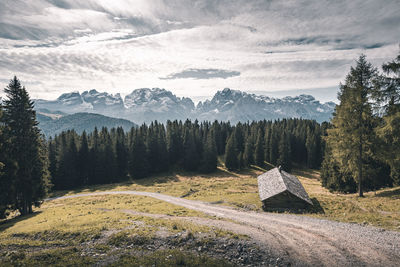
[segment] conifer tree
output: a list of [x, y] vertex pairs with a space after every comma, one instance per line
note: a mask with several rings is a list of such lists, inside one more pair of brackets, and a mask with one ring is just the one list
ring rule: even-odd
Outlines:
[[339, 95], [340, 104], [336, 106], [335, 114], [332, 120], [333, 128], [328, 130], [327, 142], [332, 152], [332, 155], [343, 172], [351, 174], [358, 184], [358, 193], [361, 198], [363, 195], [363, 184], [365, 177], [365, 173], [369, 171], [369, 167], [367, 163], [368, 159], [373, 154], [373, 146], [375, 142], [375, 137], [374, 130], [375, 122], [372, 113], [372, 107], [370, 102], [370, 98], [374, 91], [374, 81], [377, 77], [377, 71], [371, 64], [367, 62], [365, 56], [361, 55], [357, 62], [356, 67], [352, 67], [345, 80], [345, 84], [341, 85]]
[[167, 141], [167, 148], [168, 152], [169, 162], [171, 165], [175, 165], [182, 158], [183, 150], [182, 144], [183, 144], [182, 138], [178, 121], [172, 121], [174, 122], [168, 121], [167, 124], [167, 133], [166, 137]]
[[57, 174], [57, 179], [54, 180], [54, 182], [56, 189], [71, 189], [80, 185], [79, 177], [77, 167], [78, 169], [78, 158], [77, 147], [75, 139], [75, 135], [70, 131], [61, 134], [62, 141], [61, 142], [61, 148], [59, 154], [59, 158], [58, 160], [59, 164]]
[[116, 151], [117, 178], [121, 181], [126, 179], [127, 177], [127, 170], [128, 156], [128, 152], [125, 138], [125, 134], [123, 128], [118, 126], [116, 134], [115, 153]]
[[383, 122], [377, 129], [377, 133], [380, 139], [382, 140], [379, 154], [390, 167], [391, 177], [396, 185], [400, 185], [400, 110], [400, 53], [393, 61], [383, 64], [382, 68], [383, 68], [385, 74], [383, 77], [383, 83], [380, 91], [378, 95], [380, 102], [384, 102], [385, 113], [383, 118]]
[[318, 167], [317, 166], [318, 155], [317, 146], [317, 138], [314, 133], [309, 130], [307, 134], [306, 142], [307, 156], [307, 167], [312, 168]]
[[6, 170], [6, 153], [4, 153], [5, 149], [6, 138], [5, 137], [3, 133], [4, 129], [3, 122], [2, 109], [1, 102], [0, 105], [0, 151], [2, 151], [2, 153], [0, 153], [0, 219], [6, 218], [7, 214], [7, 209], [9, 209], [12, 203], [10, 200], [10, 189], [12, 189], [11, 184], [10, 177], [7, 177]]
[[158, 159], [159, 155], [158, 138], [158, 123], [157, 121], [153, 122], [150, 124], [148, 129], [146, 138], [147, 142], [146, 147], [147, 145], [147, 154], [149, 165], [151, 166], [150, 171], [154, 173], [160, 172], [159, 167], [160, 167]]
[[146, 131], [144, 125], [140, 129], [136, 129], [132, 128], [130, 136], [130, 152], [129, 169], [129, 173], [131, 177], [135, 179], [147, 177], [149, 173], [149, 166], [147, 154], [147, 149], [143, 137]]
[[196, 146], [194, 133], [193, 129], [186, 128], [185, 130], [183, 148], [183, 166], [185, 170], [190, 171], [194, 171], [197, 169], [199, 160], [199, 154]]
[[216, 145], [215, 138], [212, 131], [210, 131], [207, 136], [206, 140], [206, 144], [205, 144], [202, 158], [201, 171], [205, 173], [210, 173], [216, 170], [217, 168], [217, 150]]
[[91, 167], [90, 169], [89, 184], [99, 184], [102, 179], [102, 166], [100, 144], [100, 140], [98, 130], [96, 126], [91, 136], [91, 146], [89, 152], [90, 163]]
[[83, 185], [87, 185], [89, 184], [90, 174], [90, 167], [91, 161], [90, 163], [89, 146], [86, 131], [84, 131], [81, 136], [80, 139], [80, 146], [78, 154], [78, 171], [80, 179], [80, 183]]
[[283, 131], [283, 132], [280, 139], [279, 146], [279, 157], [277, 163], [277, 164], [281, 166], [281, 167], [284, 171], [289, 172], [291, 171], [291, 167], [290, 150], [290, 143], [288, 133], [287, 135], [286, 131]]
[[279, 141], [280, 139], [278, 137], [278, 128], [277, 124], [274, 124], [272, 127], [270, 137], [269, 145], [270, 145], [269, 149], [270, 155], [270, 162], [272, 165], [276, 165], [278, 160], [279, 154]]
[[257, 135], [257, 139], [255, 147], [255, 162], [257, 166], [263, 166], [264, 162], [264, 142], [263, 144], [264, 139], [261, 128], [260, 130], [259, 128]]
[[157, 132], [158, 132], [157, 138], [158, 148], [158, 163], [159, 167], [158, 168], [160, 172], [163, 172], [168, 171], [169, 167], [168, 149], [167, 148], [166, 134], [164, 126], [165, 125], [159, 124], [158, 127], [159, 128]]
[[57, 154], [56, 141], [54, 140], [50, 137], [48, 143], [48, 150], [49, 166], [49, 170], [50, 180], [54, 180], [56, 176], [57, 168]]
[[270, 154], [271, 144], [270, 146], [271, 127], [267, 127], [265, 132], [264, 141], [264, 149], [265, 149], [264, 153], [264, 157], [265, 161], [270, 162], [271, 162], [270, 158]]
[[244, 165], [245, 167], [249, 167], [251, 165], [255, 163], [254, 158], [254, 145], [252, 139], [249, 137], [248, 136], [245, 146], [245, 148], [243, 156]]
[[17, 166], [15, 176], [10, 177], [12, 186], [15, 190], [15, 194], [13, 197], [13, 206], [20, 211], [22, 215], [32, 213], [32, 205], [38, 206], [46, 195], [49, 185], [48, 176], [48, 166], [46, 154], [47, 153], [37, 125], [36, 116], [34, 109], [34, 105], [29, 96], [25, 88], [21, 84], [17, 77], [14, 77], [5, 89], [6, 97], [4, 104], [4, 121], [6, 125], [5, 133], [10, 139], [9, 144], [6, 149], [7, 156], [11, 159], [16, 162]]
[[103, 182], [106, 183], [118, 182], [117, 172], [116, 170], [117, 166], [115, 154], [113, 147], [113, 145], [112, 140], [107, 128], [103, 127], [101, 135], [102, 135], [103, 151], [103, 165], [102, 163], [103, 169]]
[[238, 154], [239, 154], [236, 148], [235, 139], [235, 133], [232, 133], [227, 142], [225, 150], [225, 167], [229, 170], [237, 170], [239, 167], [238, 158]]

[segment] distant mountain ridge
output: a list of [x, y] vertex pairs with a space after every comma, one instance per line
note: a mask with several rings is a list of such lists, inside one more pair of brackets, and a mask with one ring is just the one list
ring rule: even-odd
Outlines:
[[214, 120], [230, 121], [233, 123], [264, 119], [269, 120], [287, 118], [298, 118], [313, 119], [319, 122], [330, 120], [335, 106], [334, 102], [321, 103], [310, 95], [301, 95], [294, 97], [274, 98], [262, 95], [257, 95], [227, 88], [217, 92], [211, 100], [200, 102], [196, 105], [189, 97], [178, 97], [171, 92], [161, 88], [142, 88], [134, 90], [123, 99], [120, 94], [109, 94], [105, 92], [99, 92], [95, 90], [85, 91], [81, 94], [77, 92], [65, 93], [53, 101], [41, 100], [35, 100], [35, 108], [40, 109], [46, 109], [52, 111], [59, 111], [67, 113], [87, 112], [100, 114], [113, 117], [127, 119], [139, 124], [156, 120], [163, 122], [176, 119], [180, 120], [193, 119], [213, 121]]
[[39, 125], [38, 126], [47, 137], [53, 136], [67, 130], [74, 130], [80, 134], [84, 131], [88, 133], [92, 132], [96, 126], [100, 131], [102, 127], [106, 127], [109, 129], [113, 128], [122, 127], [125, 131], [129, 131], [132, 127], [136, 127], [137, 125], [130, 121], [123, 119], [118, 119], [98, 114], [90, 113], [76, 113], [71, 115], [60, 113], [51, 113], [51, 111], [44, 109], [39, 109], [37, 112], [37, 118]]

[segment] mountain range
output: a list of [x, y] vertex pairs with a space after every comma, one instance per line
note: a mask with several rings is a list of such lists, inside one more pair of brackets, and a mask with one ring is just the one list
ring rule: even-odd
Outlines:
[[47, 109], [50, 113], [61, 112], [69, 114], [87, 112], [100, 114], [113, 117], [126, 119], [139, 124], [156, 120], [163, 122], [176, 119], [180, 120], [193, 119], [213, 121], [214, 120], [230, 121], [233, 123], [265, 119], [270, 120], [286, 118], [298, 118], [313, 119], [319, 122], [329, 121], [335, 106], [334, 102], [321, 103], [310, 95], [301, 95], [294, 97], [274, 98], [262, 95], [257, 95], [227, 88], [217, 92], [211, 99], [196, 104], [188, 97], [178, 97], [171, 92], [161, 88], [140, 88], [122, 98], [120, 94], [111, 94], [94, 90], [86, 91], [82, 93], [76, 92], [66, 93], [51, 101], [39, 99], [35, 100], [35, 108], [39, 110]]
[[130, 121], [123, 119], [119, 119], [106, 116], [98, 114], [88, 113], [82, 113], [66, 114], [62, 112], [53, 112], [49, 110], [45, 109], [39, 109], [36, 114], [37, 120], [39, 123], [39, 128], [43, 131], [44, 135], [48, 137], [53, 136], [67, 130], [74, 130], [80, 134], [84, 131], [88, 133], [92, 132], [96, 126], [100, 132], [102, 127], [106, 127], [109, 129], [113, 128], [122, 127], [125, 131], [129, 131], [133, 127], [138, 126]]

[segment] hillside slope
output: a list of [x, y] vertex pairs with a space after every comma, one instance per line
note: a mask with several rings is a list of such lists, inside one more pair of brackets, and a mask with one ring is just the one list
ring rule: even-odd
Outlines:
[[132, 127], [136, 127], [137, 125], [130, 121], [124, 119], [120, 119], [109, 117], [103, 115], [91, 113], [77, 113], [69, 115], [61, 115], [38, 112], [37, 115], [37, 119], [39, 123], [39, 127], [43, 132], [47, 136], [53, 136], [62, 132], [63, 131], [74, 129], [78, 133], [80, 134], [84, 131], [88, 132], [92, 132], [96, 126], [99, 130], [103, 127], [107, 127], [109, 129], [118, 127], [122, 127], [125, 131], [129, 131]]

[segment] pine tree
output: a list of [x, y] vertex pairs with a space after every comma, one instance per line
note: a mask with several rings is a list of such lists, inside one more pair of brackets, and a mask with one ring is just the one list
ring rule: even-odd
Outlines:
[[385, 73], [383, 77], [383, 84], [378, 95], [380, 101], [385, 103], [385, 113], [383, 118], [383, 122], [377, 129], [377, 133], [382, 142], [380, 147], [379, 154], [390, 167], [391, 177], [393, 181], [396, 185], [400, 185], [400, 106], [400, 53], [396, 58], [396, 59], [383, 65], [382, 67]]
[[167, 137], [166, 135], [167, 143], [167, 148], [169, 160], [169, 164], [173, 165], [177, 164], [182, 157], [183, 151], [183, 143], [179, 125], [177, 121], [175, 120], [174, 122], [168, 121], [167, 124]]
[[116, 134], [115, 152], [116, 150], [117, 177], [120, 181], [124, 180], [127, 178], [127, 174], [128, 152], [125, 138], [125, 134], [123, 128], [118, 126]]
[[200, 168], [202, 172], [206, 173], [210, 173], [216, 170], [217, 168], [217, 150], [216, 145], [215, 138], [212, 132], [210, 131], [207, 136], [206, 141], [206, 145], [205, 143], [202, 159], [201, 168]]
[[69, 131], [61, 134], [61, 147], [58, 159], [59, 165], [57, 169], [57, 179], [54, 180], [55, 188], [58, 189], [71, 189], [80, 185], [79, 177], [78, 172], [78, 158], [77, 147], [75, 139], [75, 132]]
[[284, 171], [289, 172], [291, 171], [291, 167], [290, 150], [290, 143], [288, 133], [287, 135], [286, 131], [283, 131], [279, 144], [279, 157], [277, 163], [277, 164], [281, 166], [281, 167]]
[[190, 171], [194, 171], [197, 169], [199, 160], [199, 153], [197, 149], [195, 140], [194, 131], [193, 129], [186, 128], [185, 130], [183, 146], [183, 166], [185, 170]]
[[270, 141], [271, 131], [271, 127], [267, 127], [266, 131], [265, 132], [264, 141], [265, 147], [264, 145], [265, 150], [264, 153], [264, 157], [265, 161], [270, 162], [271, 162], [270, 157], [270, 146], [271, 148]]
[[229, 170], [237, 170], [239, 167], [238, 158], [238, 154], [239, 154], [236, 148], [235, 139], [234, 133], [229, 137], [225, 150], [225, 167]]
[[[7, 211], [12, 203], [10, 200], [10, 189], [12, 189], [11, 184], [10, 177], [6, 177], [8, 176], [6, 172], [6, 153], [0, 153], [0, 219], [4, 219], [7, 215]], [[3, 133], [4, 129], [3, 122], [3, 115], [1, 103], [0, 104], [0, 151], [5, 151], [5, 147], [6, 139]]]
[[80, 179], [80, 183], [83, 185], [88, 185], [90, 180], [90, 164], [91, 164], [89, 151], [89, 147], [87, 135], [85, 131], [81, 134], [80, 141], [80, 146], [78, 154], [78, 170]]
[[159, 171], [162, 172], [168, 171], [169, 167], [168, 149], [167, 148], [166, 134], [164, 126], [165, 125], [159, 124], [158, 128], [159, 128], [157, 132], [158, 132], [157, 138], [158, 148], [159, 153], [158, 154], [158, 159]]
[[57, 171], [57, 154], [56, 141], [54, 140], [50, 137], [48, 143], [48, 149], [49, 167], [49, 171], [50, 179], [53, 180], [55, 179]]
[[10, 82], [5, 91], [7, 97], [4, 102], [4, 121], [6, 125], [6, 134], [10, 139], [9, 145], [6, 149], [8, 157], [17, 163], [16, 175], [11, 182], [15, 188], [14, 207], [19, 210], [22, 215], [32, 213], [32, 205], [38, 206], [46, 195], [49, 186], [48, 175], [48, 162], [45, 156], [47, 152], [40, 134], [40, 131], [37, 126], [36, 115], [33, 104], [25, 88], [15, 76]]
[[248, 136], [245, 146], [245, 148], [243, 156], [244, 165], [245, 167], [249, 167], [250, 165], [255, 163], [254, 158], [254, 145], [252, 139], [249, 137]]
[[318, 158], [317, 143], [317, 138], [313, 132], [309, 130], [307, 134], [306, 142], [307, 156], [307, 167], [312, 168], [313, 168], [317, 167], [318, 163], [317, 162]]
[[336, 108], [334, 116], [332, 120], [333, 128], [328, 130], [327, 144], [332, 151], [332, 155], [338, 163], [342, 172], [351, 174], [358, 184], [358, 193], [360, 197], [363, 196], [363, 184], [365, 177], [365, 173], [369, 171], [367, 162], [370, 155], [373, 155], [373, 147], [375, 136], [373, 129], [375, 124], [372, 114], [372, 108], [370, 102], [370, 97], [374, 91], [374, 81], [377, 77], [377, 71], [371, 64], [367, 62], [363, 54], [357, 61], [356, 67], [351, 69], [345, 80], [345, 84], [340, 86], [339, 98], [340, 103]]
[[269, 145], [270, 145], [269, 149], [270, 155], [270, 162], [272, 165], [276, 165], [278, 160], [279, 154], [279, 144], [278, 131], [278, 127], [276, 123], [272, 126], [270, 137]]
[[98, 130], [96, 126], [91, 136], [91, 146], [89, 152], [90, 165], [90, 169], [89, 184], [94, 185], [92, 184], [97, 184], [101, 183], [102, 177], [102, 168], [100, 144], [100, 140]]
[[103, 156], [103, 172], [104, 178], [103, 182], [106, 183], [118, 182], [117, 172], [116, 170], [117, 166], [115, 154], [111, 137], [106, 127], [104, 127], [101, 134], [102, 138]]
[[263, 144], [264, 139], [261, 128], [260, 130], [259, 128], [257, 135], [257, 139], [255, 147], [255, 162], [257, 166], [263, 166], [264, 164], [264, 142]]
[[385, 115], [393, 115], [400, 112], [400, 53], [393, 61], [383, 64], [382, 68], [385, 74], [382, 78], [380, 90], [378, 90], [377, 95], [375, 93], [375, 97], [381, 102], [384, 103]]
[[143, 126], [139, 129], [134, 129], [132, 128], [130, 136], [130, 149], [129, 154], [130, 152], [129, 163], [129, 173], [132, 178], [136, 179], [145, 177], [149, 175], [149, 166], [147, 153], [147, 149], [143, 137], [146, 131], [145, 127]]

